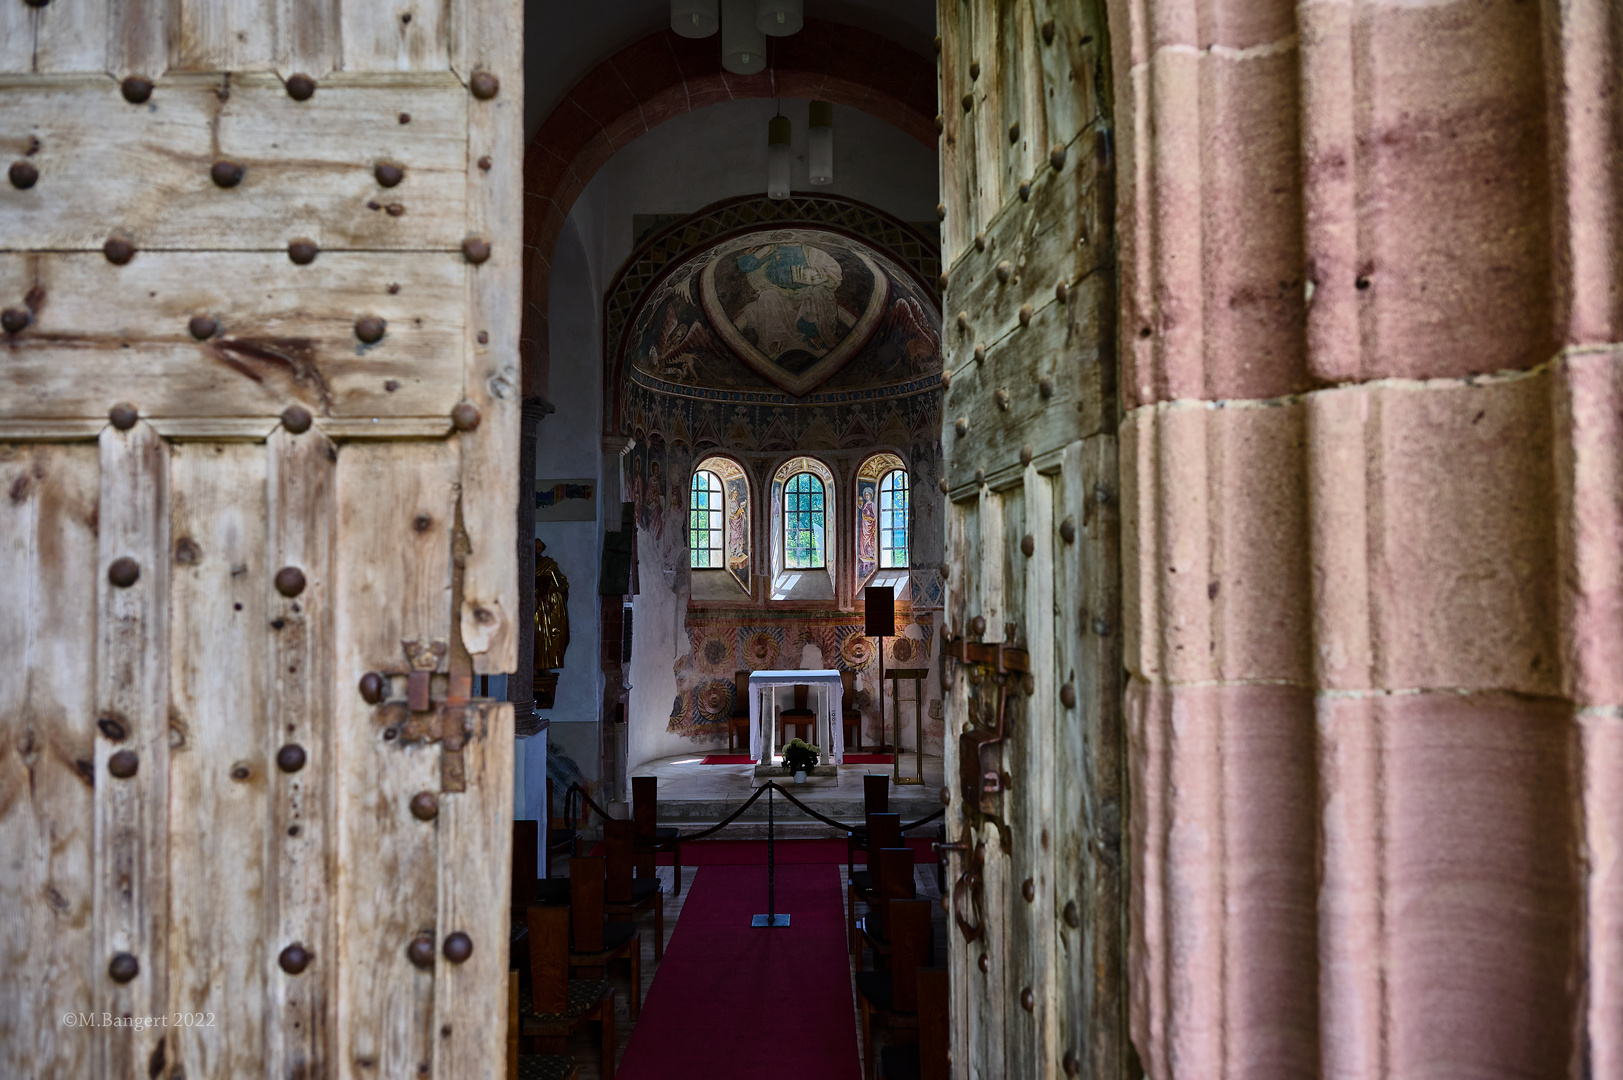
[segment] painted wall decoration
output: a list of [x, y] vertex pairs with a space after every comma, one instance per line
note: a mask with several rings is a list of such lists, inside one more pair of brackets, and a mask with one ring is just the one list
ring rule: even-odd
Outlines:
[[906, 468], [903, 461], [895, 454], [881, 453], [868, 458], [857, 471], [855, 502], [856, 508], [856, 553], [858, 582], [865, 583], [873, 576], [879, 564], [879, 481], [890, 470]]
[[591, 478], [556, 480], [538, 478], [536, 482], [535, 501], [536, 519], [538, 523], [565, 521], [595, 521], [597, 514], [596, 495], [597, 481]]
[[863, 247], [842, 237], [810, 230], [781, 230], [762, 234], [752, 234], [718, 248], [706, 260], [700, 273], [702, 306], [711, 327], [726, 346], [756, 372], [797, 397], [822, 384], [867, 344], [885, 313], [890, 281]]
[[717, 455], [702, 460], [694, 467], [694, 471], [705, 470], [715, 473], [722, 483], [724, 494], [724, 537], [726, 568], [747, 596], [751, 587], [750, 571], [751, 553], [750, 537], [752, 524], [749, 482], [742, 466], [736, 461], [728, 457]]

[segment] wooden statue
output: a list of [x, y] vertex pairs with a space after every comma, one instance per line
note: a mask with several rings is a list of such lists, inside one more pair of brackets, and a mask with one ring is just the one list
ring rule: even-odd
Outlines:
[[534, 671], [548, 672], [561, 668], [570, 637], [568, 610], [569, 583], [554, 560], [544, 555], [546, 546], [542, 540], [535, 540], [535, 624]]

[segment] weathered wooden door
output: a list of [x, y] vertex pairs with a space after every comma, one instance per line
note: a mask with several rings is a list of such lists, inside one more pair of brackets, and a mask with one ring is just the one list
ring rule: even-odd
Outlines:
[[945, 394], [943, 440], [950, 507], [947, 526], [950, 710], [946, 745], [949, 839], [959, 846], [950, 865], [954, 1075], [969, 1077], [1119, 1077], [1126, 1074], [1120, 665], [1115, 355], [1115, 248], [1108, 56], [1102, 5], [1041, 0], [940, 0], [941, 59]]
[[472, 674], [514, 669], [523, 26], [518, 0], [11, 0], [0, 5], [0, 323], [0, 950], [0, 1075], [8, 1077], [495, 1077], [504, 1054], [512, 715], [509, 707], [468, 698]]

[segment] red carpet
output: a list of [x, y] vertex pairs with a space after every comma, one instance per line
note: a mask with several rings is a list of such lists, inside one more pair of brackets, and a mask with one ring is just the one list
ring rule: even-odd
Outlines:
[[[708, 840], [682, 844], [683, 866], [766, 866], [767, 845], [764, 840]], [[777, 840], [775, 859], [778, 866], [836, 863], [843, 865], [848, 852], [844, 838], [820, 840]], [[906, 838], [905, 842], [915, 850], [915, 864], [934, 863], [937, 857], [931, 845], [935, 842], [933, 835]], [[673, 865], [670, 853], [663, 853], [657, 856], [658, 865]], [[856, 863], [865, 862], [863, 852], [856, 852]]]
[[859, 764], [893, 764], [893, 754], [858, 754], [846, 753], [843, 759], [844, 764], [848, 765]]
[[722, 754], [712, 754], [703, 758], [701, 764], [708, 765], [735, 765], [750, 764], [754, 761], [749, 755]]
[[[785, 858], [795, 846], [829, 842], [791, 842], [778, 845], [776, 908], [793, 916], [790, 928], [752, 928], [750, 916], [767, 911], [765, 867], [709, 862], [707, 850], [722, 844], [684, 845], [684, 860], [706, 865], [693, 884], [618, 1070], [620, 1080], [755, 1080], [767, 1076], [789, 1080], [857, 1080], [860, 1074], [841, 894], [841, 869], [830, 865], [807, 865]], [[748, 842], [764, 863], [764, 845]], [[843, 862], [843, 841], [836, 856]]]

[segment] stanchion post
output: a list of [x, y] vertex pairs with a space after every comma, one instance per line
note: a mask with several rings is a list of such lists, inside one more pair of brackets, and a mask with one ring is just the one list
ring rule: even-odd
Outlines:
[[789, 927], [791, 916], [787, 913], [780, 914], [775, 912], [775, 822], [773, 790], [777, 785], [769, 779], [768, 786], [769, 820], [768, 827], [768, 913], [753, 915], [751, 922], [752, 927]]

